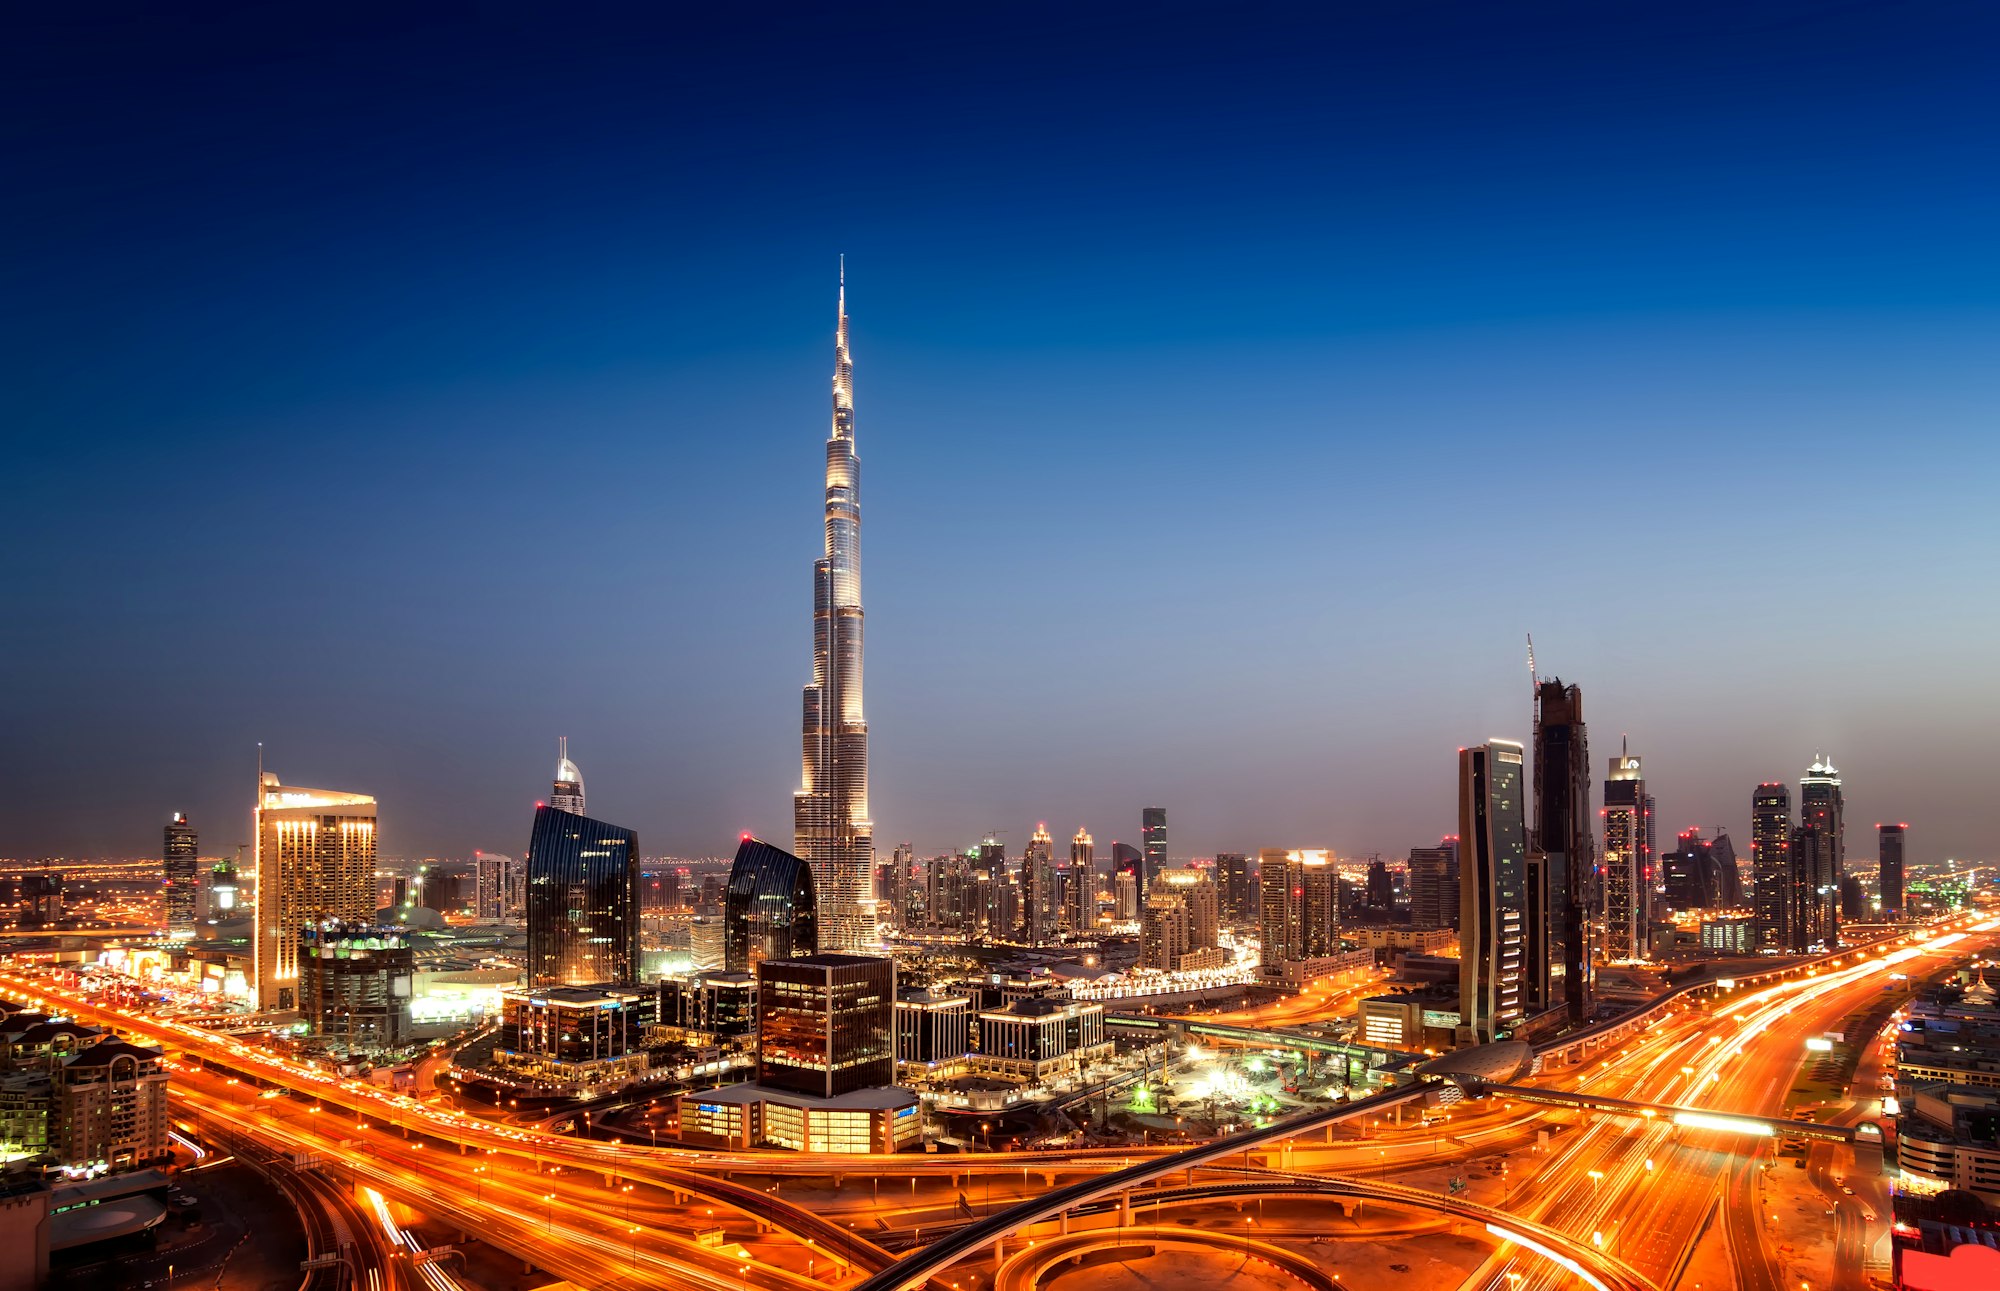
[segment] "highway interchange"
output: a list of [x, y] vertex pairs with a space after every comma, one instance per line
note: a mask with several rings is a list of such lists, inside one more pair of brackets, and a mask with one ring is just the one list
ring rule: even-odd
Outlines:
[[[227, 1036], [96, 1002], [11, 970], [0, 973], [0, 989], [167, 1047], [174, 1066], [173, 1096], [183, 1128], [213, 1145], [262, 1159], [309, 1215], [314, 1248], [341, 1252], [311, 1291], [350, 1285], [373, 1291], [453, 1291], [462, 1284], [395, 1219], [394, 1202], [582, 1287], [786, 1288], [868, 1284], [1028, 1287], [1057, 1239], [1065, 1252], [1131, 1243], [1162, 1208], [1262, 1197], [1277, 1205], [1382, 1206], [1445, 1218], [1493, 1239], [1491, 1254], [1465, 1285], [1484, 1291], [1675, 1286], [1702, 1236], [1725, 1241], [1739, 1287], [1779, 1291], [1783, 1274], [1757, 1200], [1770, 1140], [1652, 1118], [1551, 1111], [1498, 1097], [1419, 1111], [1422, 1089], [1391, 1111], [1382, 1096], [1264, 1132], [1252, 1145], [1211, 1160], [1158, 1148], [862, 1156], [622, 1145], [526, 1128], [342, 1079]], [[1632, 1035], [1575, 1066], [1542, 1071], [1534, 1084], [1727, 1113], [1782, 1116], [1808, 1039], [1880, 1006], [1885, 997], [1990, 945], [2000, 920], [1974, 914], [1796, 972], [1787, 980], [1677, 998]], [[1398, 1177], [1437, 1172], [1440, 1162], [1495, 1182], [1498, 1206], [1405, 1186]], [[1853, 1257], [1878, 1240], [1888, 1212], [1884, 1198], [1836, 1206], [1843, 1252]], [[981, 1220], [1006, 1231], [924, 1275], [921, 1260]], [[1111, 1178], [1115, 1204], [1050, 1216], [1034, 1205], [1060, 1188], [1100, 1192]], [[1840, 1150], [1820, 1149], [1812, 1173], [1824, 1181]], [[1320, 1020], [1310, 1009], [1293, 1009], [1285, 1022]]]

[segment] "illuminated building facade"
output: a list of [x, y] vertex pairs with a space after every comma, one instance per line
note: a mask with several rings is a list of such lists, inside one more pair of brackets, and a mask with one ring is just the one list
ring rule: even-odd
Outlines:
[[1878, 824], [1878, 896], [1881, 916], [1886, 919], [1899, 919], [1903, 916], [1904, 900], [1904, 844], [1908, 823], [1892, 824]]
[[1821, 948], [1832, 948], [1838, 944], [1838, 883], [1835, 877], [1833, 841], [1816, 824], [1803, 821], [1792, 830], [1789, 849], [1788, 904], [1787, 918], [1788, 938], [1785, 948], [1792, 953], [1804, 953]]
[[1589, 946], [1586, 892], [1595, 866], [1588, 745], [1580, 688], [1553, 679], [1537, 682], [1534, 739], [1534, 838], [1542, 869], [1540, 888], [1546, 895], [1544, 918], [1529, 920], [1529, 964], [1547, 966], [1535, 975], [1538, 989], [1528, 1006], [1531, 1011], [1563, 1007], [1571, 1025], [1582, 1024], [1591, 1001], [1593, 961]]
[[1270, 978], [1283, 977], [1285, 963], [1324, 957], [1338, 952], [1338, 878], [1330, 853], [1323, 849], [1292, 850], [1264, 849], [1259, 852], [1259, 926], [1263, 975]]
[[1094, 930], [1097, 918], [1098, 883], [1093, 839], [1086, 828], [1080, 828], [1072, 839], [1070, 857], [1070, 877], [1064, 921], [1073, 936], [1086, 936]]
[[723, 923], [723, 968], [730, 973], [750, 973], [765, 960], [784, 960], [817, 954], [819, 925], [815, 884], [811, 868], [800, 858], [747, 835], [740, 842], [726, 889]]
[[1792, 913], [1796, 902], [1792, 882], [1790, 852], [1792, 830], [1789, 789], [1783, 783], [1769, 782], [1758, 785], [1753, 795], [1751, 839], [1754, 911], [1760, 948], [1783, 950], [1792, 945]]
[[261, 772], [256, 819], [256, 933], [253, 944], [255, 998], [259, 1009], [288, 1011], [302, 1007], [298, 991], [301, 932], [308, 925], [328, 918], [356, 924], [373, 922], [376, 911], [376, 800], [368, 795], [285, 786], [274, 773]]
[[894, 1084], [895, 972], [891, 959], [832, 953], [788, 960], [770, 959], [757, 966], [758, 1000], [757, 1085], [825, 1098]]
[[198, 834], [183, 813], [176, 812], [165, 827], [163, 850], [164, 894], [166, 925], [170, 935], [192, 936], [195, 929], [199, 891], [198, 866]]
[[1208, 872], [1184, 868], [1163, 870], [1155, 878], [1152, 892], [1147, 898], [1142, 916], [1141, 967], [1173, 972], [1225, 967], [1231, 956], [1218, 947], [1219, 905], [1217, 892]]
[[542, 804], [536, 809], [527, 859], [527, 985], [532, 988], [630, 983], [637, 980], [639, 965], [639, 864], [636, 832]]
[[1523, 797], [1524, 757], [1520, 744], [1496, 740], [1460, 750], [1461, 928], [1460, 1010], [1462, 1034], [1478, 1044], [1507, 1039], [1525, 1017], [1525, 992], [1527, 852]]
[[1151, 892], [1153, 883], [1167, 862], [1167, 831], [1166, 812], [1163, 807], [1144, 807], [1142, 811], [1142, 832], [1143, 866], [1140, 879], [1140, 896], [1143, 901]]
[[1640, 759], [1622, 748], [1620, 755], [1611, 759], [1604, 789], [1602, 875], [1606, 956], [1615, 962], [1646, 959], [1653, 860], [1650, 805]]
[[301, 932], [299, 1005], [312, 1031], [342, 1053], [378, 1054], [400, 1049], [409, 1043], [415, 969], [414, 949], [404, 940], [404, 929], [328, 919]]
[[802, 786], [795, 796], [795, 851], [811, 865], [820, 904], [820, 942], [827, 950], [852, 953], [874, 950], [879, 941], [874, 924], [872, 824], [869, 820], [867, 730], [863, 700], [863, 612], [861, 596], [859, 469], [855, 440], [852, 377], [843, 270], [839, 295], [831, 434], [826, 446], [825, 548], [814, 569], [813, 677], [804, 691]]
[[521, 917], [525, 902], [525, 888], [523, 868], [510, 856], [482, 851], [475, 853], [475, 913], [481, 921], [494, 922]]

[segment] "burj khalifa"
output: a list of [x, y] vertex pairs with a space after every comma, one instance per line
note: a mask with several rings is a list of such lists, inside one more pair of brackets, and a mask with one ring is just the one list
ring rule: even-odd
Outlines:
[[874, 953], [880, 948], [874, 915], [872, 826], [868, 807], [867, 728], [863, 706], [863, 620], [860, 578], [859, 464], [854, 439], [852, 375], [842, 264], [832, 395], [832, 428], [826, 447], [825, 550], [814, 566], [813, 676], [804, 690], [802, 786], [795, 796], [795, 851], [811, 868], [819, 910], [819, 949], [832, 952]]

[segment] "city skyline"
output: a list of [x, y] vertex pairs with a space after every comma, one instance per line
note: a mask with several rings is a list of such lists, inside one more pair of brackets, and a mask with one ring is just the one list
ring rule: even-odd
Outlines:
[[[1490, 738], [1530, 739], [1518, 643], [1533, 630], [1550, 670], [1587, 688], [1600, 744], [1625, 733], [1644, 754], [1663, 829], [1748, 829], [1749, 792], [1827, 750], [1844, 769], [1852, 819], [1912, 821], [1909, 863], [1992, 860], [1975, 812], [1984, 713], [2000, 699], [1978, 648], [2000, 625], [1973, 597], [1998, 535], [1980, 492], [1993, 467], [1991, 177], [1966, 160], [1977, 16], [1925, 28], [1801, 10], [1770, 29], [1698, 6], [1645, 33], [1580, 12], [1561, 43], [1489, 16], [1432, 47], [1442, 82], [1366, 67], [1368, 42], [1410, 36], [1402, 16], [1350, 19], [1327, 69], [1245, 29], [1203, 52], [1215, 113], [1193, 136], [1129, 107], [1172, 105], [1185, 37], [1079, 17], [1055, 48], [1003, 47], [1008, 82], [943, 88], [937, 120], [890, 124], [883, 95], [960, 34], [948, 20], [854, 47], [855, 138], [828, 151], [795, 71], [826, 33], [788, 27], [745, 87], [657, 86], [605, 44], [571, 33], [549, 87], [602, 86], [588, 105], [487, 103], [475, 78], [520, 53], [526, 34], [426, 28], [355, 51], [392, 74], [453, 48], [445, 78], [336, 121], [173, 93], [193, 68], [222, 92], [270, 88], [258, 50], [287, 29], [249, 25], [205, 46], [167, 29], [112, 49], [54, 44], [46, 72], [7, 90], [78, 108], [34, 156], [16, 220], [43, 254], [17, 268], [8, 398], [24, 501], [0, 522], [24, 551], [7, 651], [34, 680], [14, 694], [0, 853], [147, 856], [166, 812], [187, 811], [214, 856], [251, 837], [241, 789], [258, 740], [307, 782], [352, 785], [379, 797], [385, 855], [516, 854], [552, 736], [571, 736], [605, 810], [665, 854], [724, 855], [738, 833], [791, 837], [801, 551], [817, 487], [798, 466], [823, 417], [824, 293], [840, 252], [854, 259], [868, 394], [877, 828], [928, 853], [1041, 821], [1136, 844], [1141, 806], [1169, 809], [1175, 857], [1276, 846], [1396, 853], [1453, 829], [1452, 750]], [[404, 167], [439, 141], [421, 122], [493, 109], [452, 163], [458, 195], [413, 187]], [[1849, 633], [1769, 595], [1803, 561], [1830, 563]], [[1560, 539], [1567, 578], [1626, 594], [1529, 605], [1530, 560]], [[700, 95], [751, 93], [764, 106], [692, 144], [674, 130]], [[621, 609], [610, 626], [520, 611], [555, 586]], [[1493, 517], [1511, 553], [1496, 567], [1462, 560], [1461, 529]], [[329, 444], [360, 467], [351, 489], [305, 489]], [[326, 615], [320, 573], [354, 569], [345, 614]], [[1532, 486], [1552, 470], [1576, 483], [1557, 517]], [[351, 183], [347, 220], [313, 206], [320, 182]], [[1020, 122], [1015, 85], [1074, 130]], [[657, 150], [674, 179], [631, 179], [629, 157]], [[88, 93], [107, 74], [128, 78], [124, 99]], [[1726, 228], [1699, 214], [1727, 192]], [[732, 188], [741, 156], [769, 162]]]

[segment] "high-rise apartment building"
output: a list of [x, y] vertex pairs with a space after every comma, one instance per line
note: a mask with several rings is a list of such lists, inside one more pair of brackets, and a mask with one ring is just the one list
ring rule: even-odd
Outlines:
[[1908, 823], [1878, 824], [1878, 901], [1882, 918], [1892, 920], [1902, 919], [1904, 910], [1904, 844]]
[[1072, 840], [1070, 858], [1070, 882], [1064, 922], [1073, 936], [1085, 936], [1093, 931], [1096, 923], [1098, 887], [1093, 840], [1086, 828], [1080, 828]]
[[814, 877], [808, 865], [800, 858], [748, 835], [743, 836], [733, 863], [725, 896], [723, 969], [733, 973], [752, 973], [761, 962], [810, 956], [818, 952], [818, 914]]
[[300, 940], [307, 923], [328, 919], [372, 924], [377, 908], [375, 868], [377, 850], [375, 798], [367, 795], [282, 785], [275, 773], [260, 772], [255, 816], [256, 934], [253, 943], [254, 992], [259, 1009], [289, 1011], [300, 1007], [298, 992]]
[[634, 831], [544, 805], [537, 807], [527, 857], [527, 987], [629, 984], [638, 981], [640, 910], [638, 845]]
[[1223, 920], [1232, 924], [1243, 924], [1255, 917], [1256, 892], [1250, 865], [1246, 854], [1218, 852], [1215, 858], [1215, 875]]
[[1571, 1025], [1582, 1024], [1591, 1002], [1593, 962], [1588, 936], [1587, 893], [1595, 864], [1587, 733], [1579, 687], [1554, 679], [1537, 681], [1534, 738], [1534, 847], [1542, 857], [1543, 883], [1547, 896], [1546, 919], [1529, 923], [1529, 962], [1546, 964], [1546, 974], [1538, 974], [1538, 997], [1530, 1001], [1531, 1012], [1562, 1006]]
[[163, 857], [165, 921], [169, 935], [191, 937], [195, 930], [199, 890], [198, 865], [198, 834], [183, 813], [175, 812], [165, 827]]
[[1606, 955], [1615, 962], [1646, 959], [1653, 867], [1651, 805], [1639, 759], [1621, 746], [1621, 754], [1610, 761], [1604, 795], [1602, 858]]
[[1142, 901], [1150, 892], [1152, 884], [1167, 863], [1167, 836], [1166, 813], [1164, 807], [1147, 807], [1142, 809], [1142, 831], [1143, 865], [1140, 881], [1140, 892]]
[[1458, 838], [1446, 835], [1436, 847], [1410, 849], [1408, 866], [1413, 927], [1421, 929], [1457, 928], [1459, 921], [1460, 878], [1458, 868]]
[[584, 782], [577, 765], [567, 757], [567, 737], [559, 737], [559, 757], [548, 804], [559, 811], [580, 816], [585, 815], [586, 809]]
[[1331, 854], [1323, 849], [1264, 849], [1259, 851], [1259, 926], [1263, 976], [1282, 977], [1284, 963], [1333, 955], [1338, 949], [1338, 877]]
[[1790, 919], [1796, 904], [1790, 855], [1792, 827], [1789, 790], [1782, 782], [1760, 783], [1753, 794], [1751, 844], [1754, 916], [1759, 948], [1782, 951], [1790, 948], [1794, 939]]
[[1842, 881], [1845, 877], [1844, 802], [1840, 773], [1826, 755], [1818, 755], [1800, 781], [1799, 824], [1812, 826], [1817, 833], [1819, 851], [1817, 872], [1814, 877], [1815, 894], [1824, 912], [1816, 917], [1821, 942], [1831, 948], [1839, 943], [1839, 895]]
[[1229, 955], [1218, 947], [1219, 909], [1217, 892], [1208, 872], [1192, 869], [1166, 869], [1157, 874], [1152, 893], [1147, 897], [1142, 917], [1142, 967], [1171, 971], [1197, 970], [1223, 967]]
[[1461, 930], [1460, 1010], [1464, 1035], [1480, 1044], [1509, 1038], [1525, 1017], [1524, 979], [1527, 906], [1527, 850], [1524, 810], [1524, 751], [1518, 743], [1495, 740], [1460, 750]]
[[1044, 822], [1039, 822], [1023, 857], [1020, 881], [1023, 941], [1030, 946], [1046, 945], [1055, 940], [1059, 913], [1055, 901], [1055, 882], [1052, 839]]
[[757, 1083], [768, 1088], [830, 1098], [862, 1089], [892, 1086], [895, 1078], [895, 968], [888, 958], [822, 954], [800, 958], [767, 960], [758, 965], [758, 1046]]
[[795, 795], [795, 850], [812, 868], [820, 904], [820, 944], [830, 952], [864, 953], [880, 944], [874, 920], [872, 823], [869, 818], [867, 729], [863, 700], [863, 614], [861, 591], [859, 469], [855, 438], [852, 370], [842, 268], [837, 314], [836, 355], [832, 387], [832, 426], [825, 453], [824, 553], [814, 565], [813, 670], [811, 683], [804, 690], [802, 786]]
[[475, 855], [475, 914], [482, 921], [495, 922], [522, 917], [525, 900], [525, 886], [522, 868], [514, 858], [502, 854], [477, 851]]

